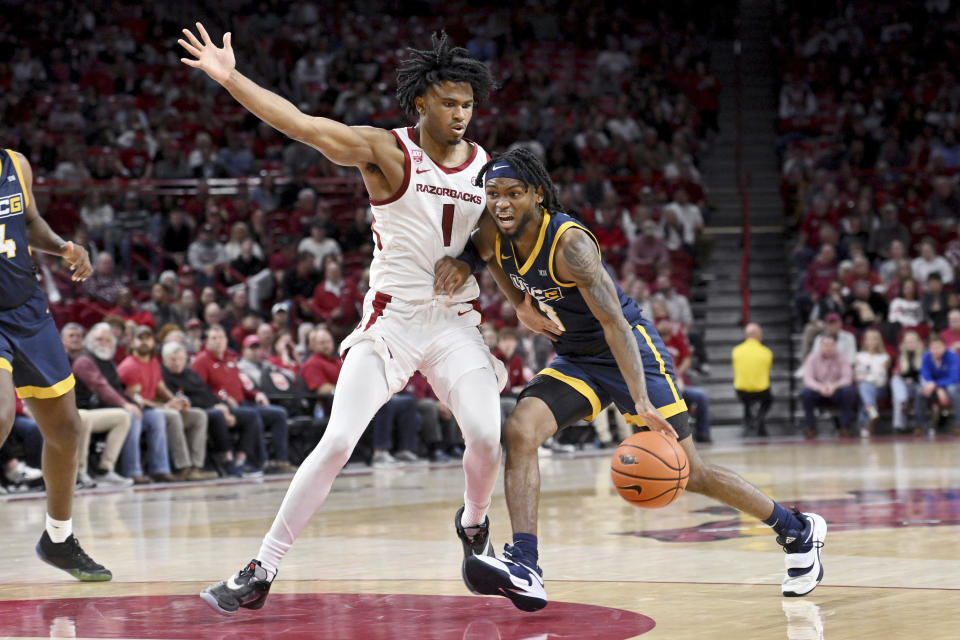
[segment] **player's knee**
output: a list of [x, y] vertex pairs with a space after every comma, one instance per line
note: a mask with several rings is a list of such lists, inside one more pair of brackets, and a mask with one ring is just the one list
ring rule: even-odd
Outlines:
[[499, 433], [495, 431], [476, 433], [471, 434], [468, 438], [465, 433], [465, 441], [466, 449], [473, 454], [486, 458], [495, 459], [499, 457], [500, 453], [500, 448]]
[[538, 441], [535, 431], [529, 424], [524, 424], [523, 420], [513, 414], [504, 422], [504, 438], [508, 451], [515, 452], [523, 452], [536, 451], [542, 442]]
[[349, 438], [344, 436], [334, 435], [325, 435], [317, 446], [315, 453], [322, 458], [325, 463], [334, 464], [345, 465], [351, 456], [355, 443]]

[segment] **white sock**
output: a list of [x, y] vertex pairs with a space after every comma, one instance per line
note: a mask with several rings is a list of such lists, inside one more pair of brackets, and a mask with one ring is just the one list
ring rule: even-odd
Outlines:
[[52, 542], [57, 543], [63, 543], [72, 533], [72, 519], [68, 519], [63, 521], [54, 519], [47, 513], [45, 527], [46, 531]]
[[[276, 575], [278, 570], [276, 566], [274, 566], [268, 561], [258, 557], [257, 559], [260, 563], [262, 568], [266, 571], [268, 581], [272, 582]], [[266, 539], [263, 544], [266, 545]], [[269, 533], [267, 537], [269, 538]]]

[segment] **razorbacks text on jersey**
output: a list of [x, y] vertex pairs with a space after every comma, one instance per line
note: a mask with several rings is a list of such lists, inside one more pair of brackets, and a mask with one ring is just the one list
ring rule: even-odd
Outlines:
[[[473, 180], [490, 156], [474, 142], [470, 157], [460, 166], [451, 169], [435, 163], [416, 142], [416, 131], [411, 127], [391, 130], [404, 153], [404, 182], [391, 198], [384, 200], [370, 200], [374, 220], [371, 226], [375, 247], [370, 273], [370, 288], [404, 301], [420, 301], [434, 298], [433, 284], [436, 261], [445, 256], [455, 257], [461, 253], [484, 208], [485, 196], [484, 189], [473, 184]], [[472, 275], [451, 298], [451, 302], [473, 301], [479, 294], [479, 286]]]
[[29, 204], [29, 193], [24, 182], [21, 166], [13, 151], [5, 149], [0, 154], [0, 295], [0, 309], [10, 309], [20, 306], [33, 296], [38, 287], [34, 263], [29, 253], [26, 224], [26, 211]]
[[[578, 221], [566, 214], [543, 210], [544, 216], [537, 241], [531, 253], [524, 262], [520, 265], [514, 244], [498, 234], [495, 242], [496, 260], [515, 287], [536, 299], [541, 310], [563, 329], [563, 334], [554, 345], [557, 355], [573, 354], [586, 355], [601, 352], [607, 348], [602, 328], [574, 283], [563, 283], [554, 274], [554, 256], [560, 237], [571, 228], [584, 230], [596, 244], [596, 237]], [[632, 326], [640, 322], [641, 313], [636, 303], [624, 293], [614, 281], [622, 311], [628, 323]]]

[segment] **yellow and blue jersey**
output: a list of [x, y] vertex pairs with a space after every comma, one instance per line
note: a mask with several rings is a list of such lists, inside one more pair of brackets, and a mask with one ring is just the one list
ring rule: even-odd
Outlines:
[[29, 204], [29, 192], [23, 178], [22, 167], [11, 150], [1, 150], [0, 155], [0, 309], [11, 309], [21, 306], [33, 296], [38, 288], [35, 266], [29, 252], [26, 225], [26, 211]]
[[22, 168], [14, 153], [9, 150], [0, 150], [0, 369], [11, 373], [18, 395], [22, 398], [50, 399], [65, 395], [75, 386], [75, 380], [57, 329], [50, 314], [46, 298], [38, 284], [35, 267], [29, 250], [26, 223], [26, 211], [29, 204], [29, 191], [23, 177]]
[[[629, 423], [645, 426], [643, 419], [636, 415], [634, 400], [605, 338], [602, 326], [585, 301], [576, 284], [561, 281], [556, 275], [554, 262], [559, 241], [563, 234], [572, 229], [579, 229], [587, 233], [596, 244], [596, 238], [580, 222], [563, 213], [544, 211], [537, 241], [529, 256], [521, 263], [513, 243], [499, 234], [495, 242], [496, 260], [515, 287], [536, 299], [541, 311], [562, 328], [563, 334], [553, 345], [558, 356], [530, 382], [528, 389], [542, 376], [548, 376], [571, 387], [585, 398], [590, 407], [583, 415], [575, 417], [591, 420], [610, 402], [614, 402]], [[643, 317], [636, 302], [627, 296], [614, 281], [622, 313], [631, 327], [642, 360], [648, 397], [665, 419], [688, 410], [674, 380], [673, 363], [662, 339], [649, 320]], [[557, 424], [561, 429], [567, 424]]]
[[[554, 346], [557, 354], [584, 354], [602, 351], [606, 348], [602, 327], [593, 314], [575, 284], [560, 281], [554, 270], [555, 253], [560, 239], [564, 233], [575, 228], [586, 232], [596, 244], [596, 238], [581, 223], [567, 214], [543, 210], [543, 219], [536, 245], [526, 260], [521, 265], [513, 243], [498, 234], [495, 244], [497, 262], [516, 288], [531, 295], [545, 314], [563, 329], [563, 334]], [[637, 304], [622, 291], [614, 281], [621, 308], [628, 323], [633, 326], [640, 322], [641, 313]]]

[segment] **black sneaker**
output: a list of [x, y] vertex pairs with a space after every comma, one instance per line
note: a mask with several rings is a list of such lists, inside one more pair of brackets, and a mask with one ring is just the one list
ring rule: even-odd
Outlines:
[[84, 552], [75, 536], [71, 534], [63, 543], [54, 543], [45, 530], [36, 546], [36, 552], [40, 559], [50, 565], [65, 571], [78, 580], [87, 582], [108, 581], [112, 580], [112, 573], [101, 565], [96, 563]]
[[485, 517], [484, 521], [477, 525], [465, 528], [461, 524], [461, 520], [465, 507], [461, 506], [456, 513], [454, 521], [456, 532], [463, 546], [464, 558], [461, 569], [461, 574], [465, 584], [472, 593], [479, 593], [468, 580], [465, 571], [466, 559], [476, 555], [484, 555], [493, 556], [494, 552], [489, 533], [489, 518]]
[[267, 573], [258, 560], [254, 559], [237, 574], [228, 579], [206, 588], [200, 594], [201, 598], [214, 610], [225, 615], [230, 615], [236, 612], [240, 607], [257, 610], [263, 607], [272, 583]]

